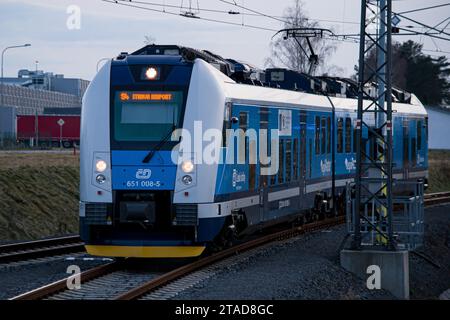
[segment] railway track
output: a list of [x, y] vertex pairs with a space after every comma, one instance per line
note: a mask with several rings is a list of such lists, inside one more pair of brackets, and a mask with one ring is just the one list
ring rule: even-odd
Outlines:
[[447, 192], [441, 192], [425, 194], [424, 197], [424, 202], [426, 206], [434, 205], [437, 204], [441, 204], [450, 202], [450, 191], [445, 191]]
[[[82, 285], [80, 290], [67, 290], [67, 278], [12, 298], [12, 300], [57, 299], [106, 299], [121, 300], [144, 299], [154, 299], [171, 297], [183, 289], [191, 286], [203, 279], [211, 276], [212, 266], [226, 266], [235, 258], [241, 257], [250, 252], [263, 246], [292, 238], [298, 235], [328, 228], [345, 222], [345, 217], [331, 218], [262, 236], [202, 258], [167, 272], [160, 272], [136, 271], [124, 269], [123, 262], [114, 262], [91, 269], [81, 273], [80, 278]], [[450, 192], [439, 192], [441, 193], [426, 194], [424, 201], [426, 206], [450, 202]]]
[[62, 237], [39, 240], [33, 241], [16, 243], [10, 244], [0, 245], [0, 264], [27, 260], [45, 257], [54, 256], [78, 252], [84, 252], [84, 244], [78, 235], [71, 235]]
[[69, 290], [67, 285], [68, 281], [71, 281], [70, 277], [63, 279], [13, 298], [12, 300], [35, 300], [39, 299], [52, 300], [80, 300], [113, 299], [117, 296], [131, 289], [139, 286], [154, 278], [160, 276], [165, 272], [159, 271], [137, 270], [132, 268], [128, 268], [123, 262], [113, 262], [96, 267], [81, 273], [80, 276], [81, 288], [76, 290]]
[[68, 299], [103, 299], [126, 300], [135, 299], [150, 294], [156, 289], [169, 283], [215, 263], [233, 257], [276, 241], [290, 238], [305, 233], [327, 228], [344, 222], [345, 218], [341, 216], [342, 217], [332, 218], [298, 227], [265, 235], [210, 255], [167, 272], [142, 271], [128, 270], [124, 261], [114, 262], [96, 267], [80, 274], [81, 289], [77, 290], [70, 290], [67, 288], [68, 278], [63, 279], [53, 283], [12, 298], [11, 300], [28, 300], [47, 299], [51, 300]]

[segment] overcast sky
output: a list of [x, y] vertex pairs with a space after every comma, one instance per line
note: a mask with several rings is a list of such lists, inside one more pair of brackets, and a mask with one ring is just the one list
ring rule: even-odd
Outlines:
[[[173, 15], [148, 11], [118, 5], [97, 0], [0, 0], [0, 49], [13, 45], [31, 43], [32, 47], [8, 50], [5, 56], [5, 76], [16, 76], [18, 69], [35, 69], [35, 61], [39, 61], [39, 69], [63, 74], [67, 77], [79, 77], [90, 80], [95, 75], [97, 60], [106, 57], [113, 57], [123, 51], [131, 52], [143, 46], [146, 35], [152, 37], [157, 44], [179, 44], [212, 51], [225, 57], [240, 59], [263, 68], [265, 59], [269, 56], [269, 44], [274, 32], [228, 25], [178, 16], [181, 8], [159, 7], [151, 8], [177, 13]], [[322, 27], [333, 27], [337, 33], [359, 33], [360, 0], [303, 0], [304, 8], [311, 19], [320, 21]], [[282, 23], [274, 19], [263, 17], [221, 14], [201, 11], [199, 17], [254, 25], [275, 30], [282, 27]], [[353, 66], [357, 63], [358, 45], [354, 43], [336, 42], [337, 50], [328, 63], [342, 68], [347, 76], [353, 73]], [[237, 4], [274, 16], [281, 16], [285, 8], [292, 4], [294, 0], [236, 0]], [[434, 25], [450, 16], [450, 6], [407, 15], [428, 25]], [[399, 12], [449, 2], [445, 0], [398, 0], [393, 2], [393, 10]], [[450, 42], [439, 40], [433, 41], [426, 37], [415, 36], [410, 39], [423, 43], [425, 49], [433, 50], [450, 51]], [[244, 10], [217, 0], [198, 0], [200, 9], [204, 8], [245, 12]], [[81, 11], [80, 29], [69, 29], [66, 24], [69, 17], [67, 10], [70, 5], [77, 5]], [[141, 0], [147, 2], [179, 6], [183, 2], [185, 6], [189, 6], [189, 0]], [[412, 25], [408, 21], [402, 20], [399, 26]], [[410, 37], [398, 36], [396, 40], [405, 40]], [[197, 8], [197, 0], [192, 0], [193, 7]], [[426, 52], [437, 56], [437, 52]], [[446, 31], [450, 33], [450, 24]]]

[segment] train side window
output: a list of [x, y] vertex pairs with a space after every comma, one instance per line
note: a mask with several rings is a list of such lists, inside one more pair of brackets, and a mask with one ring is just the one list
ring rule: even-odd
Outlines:
[[[266, 151], [267, 156], [270, 156], [270, 135], [268, 129], [269, 112], [268, 108], [261, 108], [259, 112], [260, 120], [260, 130], [266, 130]], [[259, 175], [259, 185], [262, 186], [267, 185], [269, 181], [268, 182], [268, 177], [265, 175]], [[267, 166], [269, 165], [260, 163], [260, 167], [263, 168], [269, 167]], [[260, 148], [262, 147], [260, 143]]]
[[298, 167], [299, 169], [298, 160], [299, 160], [298, 155], [298, 140], [296, 137], [293, 142], [293, 179], [294, 181], [298, 180]]
[[256, 185], [256, 178], [257, 180], [256, 173], [256, 161], [257, 163], [256, 154], [256, 141], [254, 140], [250, 140], [250, 138], [246, 137], [247, 141], [248, 140], [247, 144], [249, 148], [248, 147], [249, 175], [249, 190], [254, 190]]
[[[238, 159], [239, 159], [238, 163], [244, 163], [246, 162], [248, 147], [248, 140], [245, 134], [248, 127], [248, 116], [247, 112], [240, 112], [239, 115], [239, 127], [243, 132], [243, 136], [239, 138], [238, 151]], [[241, 139], [243, 139], [242, 141], [245, 143], [241, 143]]]
[[338, 118], [337, 125], [337, 153], [342, 153], [343, 151], [343, 118]]
[[416, 142], [416, 138], [411, 138], [411, 166], [416, 166], [417, 162], [417, 155]]
[[329, 117], [327, 117], [327, 148], [327, 152], [328, 154], [331, 153], [331, 118]]
[[346, 118], [345, 121], [345, 153], [350, 153], [351, 151], [351, 120], [350, 118]]
[[222, 147], [228, 147], [227, 142], [228, 144], [227, 137], [227, 129], [231, 129], [231, 120], [230, 122], [231, 112], [232, 107], [231, 103], [227, 102], [225, 106], [225, 111], [223, 124], [222, 139]]
[[326, 152], [326, 118], [323, 117], [321, 120], [321, 154], [325, 154]]
[[417, 121], [417, 150], [421, 150], [422, 134], [422, 121]]
[[309, 143], [308, 144], [308, 150], [309, 158], [308, 156], [309, 168], [309, 178], [312, 178], [312, 139], [308, 139]]
[[300, 124], [306, 124], [307, 120], [307, 118], [306, 114], [302, 112], [300, 115]]
[[249, 164], [249, 190], [253, 190], [255, 189], [256, 181], [256, 164]]
[[[279, 176], [280, 172], [280, 169], [282, 158], [280, 158], [281, 151], [283, 140], [281, 139], [279, 139], [279, 143], [278, 150], [279, 151], [278, 156], [278, 172], [270, 176], [270, 185], [275, 185], [277, 181], [277, 173]], [[270, 161], [274, 161], [273, 159]], [[275, 150], [274, 151], [275, 153]]]
[[353, 153], [356, 153], [357, 151], [357, 130], [355, 127], [353, 130]]
[[278, 183], [283, 183], [284, 179], [284, 162], [285, 158], [284, 156], [285, 150], [284, 141], [280, 139], [279, 156], [279, 164], [278, 179]]
[[292, 144], [291, 139], [287, 139], [286, 141], [285, 160], [285, 172], [286, 170], [285, 180], [286, 182], [290, 182], [291, 180], [291, 173], [292, 159], [292, 155], [291, 150]]
[[320, 154], [320, 118], [321, 117], [317, 116], [315, 118], [315, 154]]
[[276, 174], [272, 175], [270, 177], [270, 185], [274, 185], [276, 182]]
[[239, 115], [239, 128], [243, 130], [243, 131], [247, 131], [246, 130], [248, 126], [248, 117], [247, 112], [240, 112]]
[[409, 166], [409, 141], [408, 122], [405, 120], [403, 120], [402, 127], [403, 125], [402, 131], [403, 129], [403, 164], [404, 168], [410, 167]]

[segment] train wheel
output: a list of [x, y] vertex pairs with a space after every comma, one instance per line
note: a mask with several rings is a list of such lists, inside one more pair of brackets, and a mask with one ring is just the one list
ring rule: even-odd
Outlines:
[[297, 222], [298, 220], [298, 224], [299, 226], [303, 226], [306, 222], [305, 215], [303, 214], [298, 218]]
[[345, 209], [346, 211], [346, 207], [345, 203], [346, 199], [345, 191], [337, 197], [336, 206], [337, 211], [337, 215], [344, 215], [346, 214]]
[[309, 223], [313, 222], [315, 218], [315, 214], [314, 209], [312, 209], [308, 210], [305, 214], [305, 223]]
[[233, 245], [237, 238], [237, 231], [235, 225], [233, 224], [231, 219], [230, 219], [223, 228], [220, 233], [219, 233], [211, 244], [209, 248], [211, 252], [216, 252], [228, 247], [230, 247]]

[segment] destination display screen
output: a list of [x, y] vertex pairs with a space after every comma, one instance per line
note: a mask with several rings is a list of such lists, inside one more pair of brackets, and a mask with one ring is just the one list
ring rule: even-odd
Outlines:
[[120, 92], [119, 96], [121, 101], [172, 101], [173, 97], [173, 93], [165, 93], [143, 92]]
[[153, 91], [118, 91], [115, 93], [114, 114], [114, 137], [116, 141], [158, 141], [167, 135], [168, 130], [178, 127], [182, 108], [183, 96], [182, 92], [174, 91], [169, 92]]

